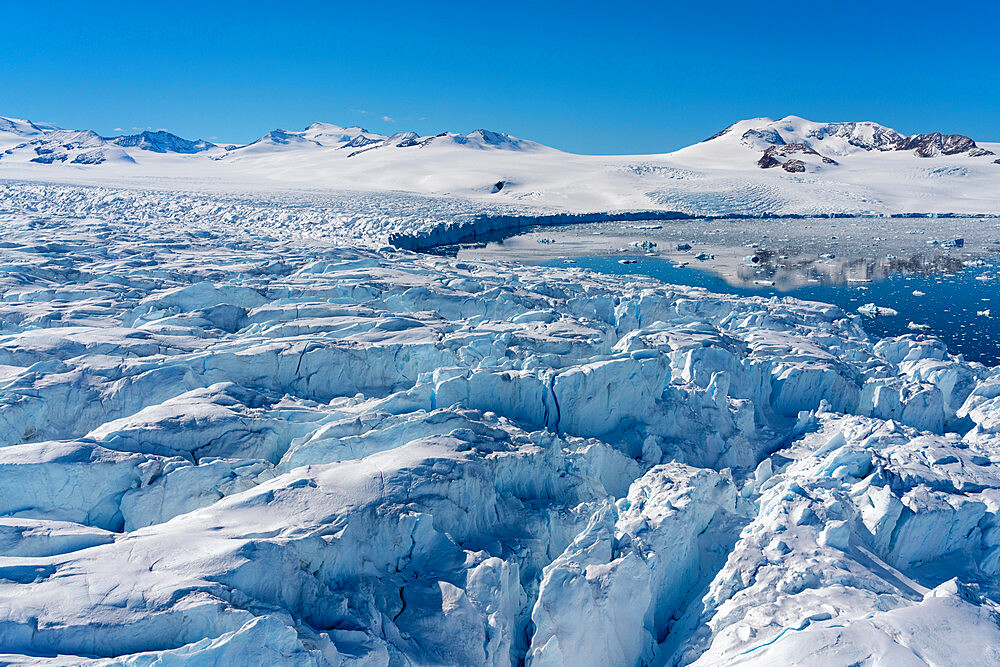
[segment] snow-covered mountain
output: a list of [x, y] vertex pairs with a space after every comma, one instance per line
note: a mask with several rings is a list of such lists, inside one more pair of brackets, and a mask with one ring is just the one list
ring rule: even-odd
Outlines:
[[26, 141], [60, 129], [51, 125], [13, 118], [0, 117], [0, 151], [22, 143]]
[[0, 134], [8, 134], [23, 137], [37, 136], [49, 131], [60, 129], [54, 126], [43, 124], [37, 124], [27, 120], [10, 118], [0, 117]]
[[764, 151], [757, 165], [763, 169], [782, 165], [786, 171], [804, 171], [805, 162], [793, 156], [818, 158], [807, 160], [815, 167], [838, 164], [833, 157], [844, 158], [863, 153], [898, 151], [910, 151], [914, 156], [924, 158], [939, 156], [964, 155], [970, 157], [993, 156], [994, 152], [980, 147], [969, 137], [962, 135], [934, 133], [905, 136], [890, 128], [871, 122], [852, 122], [818, 123], [791, 116], [776, 121], [760, 118], [735, 123], [704, 142], [722, 144], [736, 156], [740, 153], [735, 144], [753, 151]]
[[125, 148], [136, 148], [161, 153], [200, 153], [217, 147], [216, 145], [203, 140], [191, 141], [160, 129], [159, 131], [144, 131], [135, 135], [127, 135], [111, 138], [106, 141]]
[[980, 145], [964, 135], [936, 133], [906, 135], [873, 122], [818, 123], [792, 116], [781, 119], [758, 118], [737, 122], [708, 140], [671, 153], [635, 156], [593, 156], [570, 154], [537, 143], [488, 130], [423, 136], [409, 131], [384, 136], [364, 129], [316, 122], [300, 132], [277, 129], [244, 146], [220, 146], [204, 141], [190, 141], [164, 131], [108, 138], [9, 119], [0, 119], [0, 177], [112, 183], [123, 180], [205, 179], [250, 185], [262, 189], [304, 187], [348, 191], [407, 192], [510, 205], [532, 210], [583, 212], [638, 210], [673, 210], [697, 215], [959, 213], [1000, 213], [1000, 166], [994, 144]]
[[480, 129], [465, 135], [447, 132], [430, 136], [421, 136], [414, 132], [398, 132], [388, 136], [369, 132], [361, 127], [341, 127], [333, 124], [316, 122], [300, 133], [278, 129], [245, 146], [234, 147], [228, 157], [234, 159], [250, 154], [322, 148], [344, 149], [347, 154], [334, 157], [353, 157], [369, 151], [381, 148], [408, 148], [434, 146], [445, 146], [469, 148], [484, 150], [489, 149], [516, 151], [526, 151], [542, 149], [541, 145], [504, 134]]
[[135, 164], [135, 151], [147, 151], [155, 153], [192, 154], [224, 149], [202, 140], [192, 141], [162, 130], [146, 131], [133, 135], [103, 137], [90, 130], [67, 130], [49, 125], [34, 123], [30, 121], [0, 117], [0, 160], [5, 160], [7, 164], [28, 162], [34, 164], [110, 165], [117, 163]]
[[119, 146], [89, 130], [82, 131], [55, 129], [40, 134], [5, 150], [0, 158], [15, 162], [29, 161], [35, 164], [48, 165], [60, 163], [66, 163], [74, 165], [98, 165], [106, 163], [135, 163], [133, 157]]

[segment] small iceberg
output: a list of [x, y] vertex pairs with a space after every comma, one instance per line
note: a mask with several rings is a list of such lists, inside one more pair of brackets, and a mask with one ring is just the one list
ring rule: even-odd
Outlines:
[[918, 331], [926, 332], [931, 330], [930, 325], [920, 323], [912, 322], [912, 321], [908, 323], [907, 328], [911, 330]]
[[964, 248], [965, 239], [960, 237], [954, 239], [942, 241], [936, 240], [928, 240], [926, 245], [939, 245], [943, 247], [954, 248]]
[[622, 260], [618, 260], [618, 263], [624, 265], [637, 263], [637, 260], [633, 259], [620, 259]]
[[859, 313], [870, 317], [889, 316], [894, 316], [898, 315], [898, 311], [889, 307], [879, 306], [873, 303], [867, 303], [857, 309]]

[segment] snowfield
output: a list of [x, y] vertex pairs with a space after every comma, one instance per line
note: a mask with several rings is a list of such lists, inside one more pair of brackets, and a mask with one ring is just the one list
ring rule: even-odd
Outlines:
[[228, 220], [150, 196], [146, 219], [115, 196], [76, 216], [52, 213], [91, 189], [7, 185], [51, 208], [32, 213], [28, 198], [7, 200], [3, 221], [0, 321], [0, 662], [52, 665], [295, 664], [307, 665], [526, 664], [982, 664], [1000, 661], [1000, 516], [1000, 371], [951, 357], [938, 341], [921, 336], [871, 341], [853, 319], [835, 307], [786, 299], [745, 299], [568, 269], [525, 268], [330, 245], [307, 235]]
[[665, 156], [576, 156], [498, 133], [384, 136], [320, 123], [298, 133], [277, 130], [246, 146], [221, 146], [158, 132], [113, 138], [0, 118], [0, 665], [427, 665], [997, 664], [1000, 653], [1000, 371], [952, 356], [939, 341], [920, 334], [876, 341], [838, 307], [787, 299], [744, 298], [585, 271], [462, 261], [404, 251], [538, 221], [561, 222], [622, 215], [1000, 213], [1000, 168], [986, 146], [956, 135], [904, 135], [871, 123], [818, 124], [793, 117], [742, 121], [704, 143]]
[[407, 131], [388, 136], [317, 122], [302, 131], [275, 130], [244, 146], [187, 140], [164, 131], [105, 138], [93, 132], [64, 130], [21, 120], [0, 118], [0, 175], [1, 179], [196, 192], [299, 193], [303, 190], [338, 197], [344, 192], [373, 193], [396, 199], [402, 193], [521, 215], [609, 212], [672, 211], [690, 215], [785, 215], [1000, 214], [1000, 144], [978, 144], [969, 137], [936, 133], [907, 136], [876, 123], [818, 123], [791, 116], [778, 120], [762, 118], [740, 121], [710, 139], [668, 154], [605, 156], [577, 155], [489, 130], [422, 136]]

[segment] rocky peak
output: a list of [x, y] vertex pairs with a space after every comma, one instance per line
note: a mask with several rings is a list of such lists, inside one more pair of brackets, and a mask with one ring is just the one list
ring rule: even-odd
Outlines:
[[188, 140], [166, 131], [161, 130], [157, 131], [146, 131], [133, 135], [127, 135], [106, 139], [110, 142], [121, 147], [133, 147], [159, 153], [177, 153], [190, 154], [202, 152], [215, 147], [215, 144], [201, 140], [194, 141]]
[[825, 164], [838, 165], [836, 161], [819, 153], [807, 144], [797, 142], [788, 144], [774, 145], [766, 149], [757, 163], [760, 168], [765, 169], [780, 166], [788, 172], [805, 172], [805, 162], [800, 159], [789, 159], [792, 155], [813, 156], [818, 157]]
[[895, 150], [912, 150], [918, 157], [932, 157], [940, 155], [950, 155], [966, 153], [971, 157], [994, 155], [991, 151], [978, 147], [972, 139], [963, 135], [951, 134], [936, 133], [912, 135], [901, 140]]

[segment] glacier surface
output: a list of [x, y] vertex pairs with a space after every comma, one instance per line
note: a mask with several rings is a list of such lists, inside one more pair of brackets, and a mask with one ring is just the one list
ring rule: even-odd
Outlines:
[[1000, 371], [954, 357], [937, 340], [919, 335], [873, 341], [850, 315], [833, 306], [786, 299], [742, 298], [583, 271], [470, 262], [344, 245], [352, 226], [342, 221], [296, 235], [281, 226], [296, 218], [239, 223], [240, 203], [170, 208], [170, 199], [47, 185], [10, 185], [0, 255], [0, 663], [60, 665], [291, 664], [312, 665], [495, 664], [980, 664], [1000, 661]]

